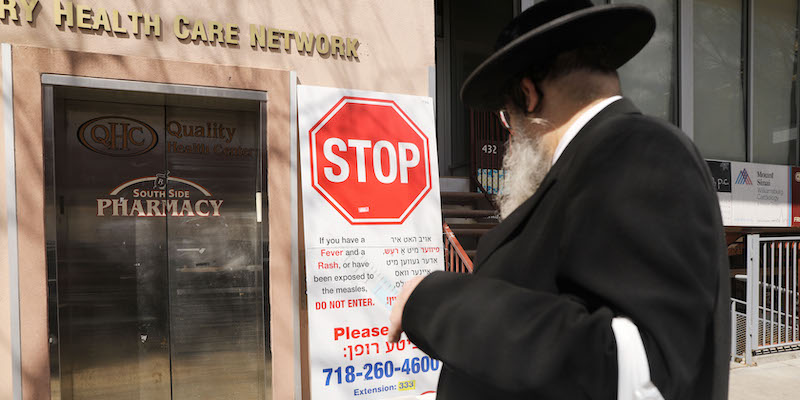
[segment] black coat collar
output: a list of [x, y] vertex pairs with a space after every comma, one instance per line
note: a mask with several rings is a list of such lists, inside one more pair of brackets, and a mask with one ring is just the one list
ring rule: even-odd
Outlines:
[[477, 268], [512, 235], [516, 233], [556, 182], [564, 169], [576, 155], [585, 147], [588, 141], [585, 132], [589, 132], [600, 123], [620, 114], [639, 114], [640, 112], [632, 102], [625, 97], [612, 103], [602, 110], [582, 128], [565, 149], [557, 161], [546, 175], [536, 192], [516, 209], [501, 223], [482, 238], [479, 242], [475, 265]]

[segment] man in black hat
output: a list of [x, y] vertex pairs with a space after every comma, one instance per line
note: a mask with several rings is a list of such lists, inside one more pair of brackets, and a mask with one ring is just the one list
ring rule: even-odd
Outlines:
[[504, 164], [511, 174], [500, 200], [503, 222], [480, 241], [473, 275], [439, 272], [407, 282], [393, 308], [389, 340], [397, 340], [402, 330], [423, 351], [444, 362], [438, 389], [438, 399], [727, 399], [730, 336], [728, 263], [717, 199], [705, 161], [691, 142], [676, 126], [641, 114], [629, 100], [622, 98], [616, 69], [633, 57], [649, 40], [656, 26], [652, 13], [644, 7], [625, 5], [592, 6], [589, 0], [542, 0], [513, 20], [500, 35], [496, 52], [475, 70], [462, 87], [462, 99], [470, 107], [497, 110], [513, 132]]

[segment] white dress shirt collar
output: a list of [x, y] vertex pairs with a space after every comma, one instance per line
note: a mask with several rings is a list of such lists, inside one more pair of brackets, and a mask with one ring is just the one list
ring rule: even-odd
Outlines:
[[602, 110], [612, 103], [622, 98], [621, 96], [615, 95], [600, 102], [590, 108], [580, 115], [577, 119], [568, 129], [562, 137], [559, 142], [554, 153], [552, 161], [553, 166], [569, 144], [583, 127]]

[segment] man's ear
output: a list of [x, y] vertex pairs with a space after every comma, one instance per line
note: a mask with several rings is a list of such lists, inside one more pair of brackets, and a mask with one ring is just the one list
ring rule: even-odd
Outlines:
[[526, 113], [530, 113], [534, 111], [537, 107], [541, 99], [540, 98], [539, 93], [536, 89], [536, 87], [531, 79], [525, 76], [520, 82], [520, 86], [524, 94], [525, 100], [525, 109]]

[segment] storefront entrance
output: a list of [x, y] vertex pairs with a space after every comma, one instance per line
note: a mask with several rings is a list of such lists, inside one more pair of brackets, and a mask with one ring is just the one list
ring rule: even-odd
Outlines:
[[268, 225], [266, 209], [266, 103], [220, 89], [223, 97], [189, 95], [192, 89], [166, 93], [44, 85], [48, 247], [49, 309], [53, 395], [63, 399], [208, 399], [213, 398], [270, 399], [270, 380], [268, 277]]

